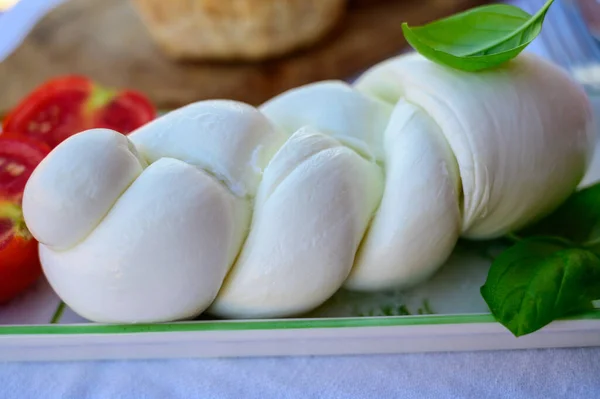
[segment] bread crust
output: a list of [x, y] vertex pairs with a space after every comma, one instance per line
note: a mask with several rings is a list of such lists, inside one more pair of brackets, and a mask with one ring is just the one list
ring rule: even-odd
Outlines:
[[330, 32], [345, 12], [346, 0], [145, 0], [131, 0], [139, 15], [157, 44], [169, 57], [177, 59], [256, 60], [279, 56], [313, 44]]

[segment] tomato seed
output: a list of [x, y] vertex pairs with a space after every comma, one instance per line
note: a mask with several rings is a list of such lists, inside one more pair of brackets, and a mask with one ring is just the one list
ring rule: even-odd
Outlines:
[[25, 170], [25, 166], [12, 162], [11, 162], [6, 165], [5, 169], [12, 177], [16, 177], [22, 174]]

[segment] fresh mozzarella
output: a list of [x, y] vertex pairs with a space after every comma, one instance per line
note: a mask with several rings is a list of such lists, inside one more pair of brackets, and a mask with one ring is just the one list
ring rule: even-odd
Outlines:
[[290, 134], [305, 126], [310, 126], [337, 139], [341, 142], [353, 148], [365, 156], [379, 160], [383, 157], [382, 137], [393, 107], [380, 100], [370, 98], [355, 90], [347, 84], [339, 81], [324, 81], [310, 84], [292, 89], [277, 96], [262, 105], [260, 109], [270, 120]]
[[459, 237], [461, 218], [459, 201], [460, 183], [456, 161], [440, 129], [423, 110], [400, 99], [385, 132], [384, 142], [386, 151], [386, 178], [382, 201], [359, 251], [354, 267], [345, 285], [349, 289], [370, 291], [397, 288], [407, 288], [427, 279], [447, 260]]
[[451, 69], [431, 62], [417, 54], [405, 55], [391, 59], [369, 70], [356, 83], [356, 89], [372, 96], [394, 101], [401, 97], [425, 110], [440, 127], [456, 157], [460, 172], [464, 197], [463, 210], [463, 235], [472, 238], [492, 238], [521, 227], [552, 210], [571, 194], [583, 176], [592, 155], [594, 133], [591, 108], [583, 90], [556, 66], [532, 54], [523, 53], [518, 58], [495, 70], [473, 73]]
[[141, 173], [145, 164], [138, 156], [132, 143], [123, 135], [108, 129], [93, 129], [70, 137], [54, 149], [37, 167], [29, 179], [24, 191], [23, 204], [23, 213], [29, 230], [36, 239], [47, 246], [62, 250], [69, 248], [81, 241], [97, 226], [123, 192]]
[[198, 315], [213, 301], [229, 268], [236, 256], [249, 220], [244, 200], [236, 198], [220, 183], [207, 173], [178, 160], [163, 158], [150, 165], [120, 198], [101, 223], [82, 243], [67, 251], [56, 251], [44, 245], [40, 247], [42, 265], [49, 282], [66, 304], [83, 317], [100, 322], [156, 322], [189, 318]]
[[294, 134], [278, 152], [266, 169], [256, 200], [255, 209], [250, 231], [239, 258], [227, 278], [217, 298], [209, 310], [213, 314], [226, 317], [274, 317], [294, 315], [307, 311], [321, 304], [339, 289], [350, 272], [358, 246], [381, 197], [383, 182], [381, 171], [375, 164], [367, 161], [335, 140], [310, 128], [303, 128]]
[[475, 74], [439, 66], [416, 54], [400, 56], [373, 67], [352, 86], [333, 81], [310, 84], [276, 96], [259, 109], [229, 100], [200, 101], [172, 112], [139, 129], [128, 137], [100, 128], [73, 136], [58, 147], [39, 165], [27, 184], [23, 202], [26, 223], [40, 243], [40, 254], [44, 272], [59, 296], [80, 315], [99, 322], [156, 322], [189, 319], [206, 310], [221, 317], [283, 317], [297, 315], [317, 307], [342, 287], [364, 291], [411, 287], [430, 277], [446, 260], [460, 235], [472, 238], [492, 238], [521, 227], [552, 210], [575, 189], [592, 157], [594, 135], [591, 109], [583, 91], [558, 68], [527, 52], [499, 69]]
[[275, 130], [269, 121], [255, 108], [244, 103], [226, 100], [210, 100], [193, 103], [171, 112], [143, 126], [131, 134], [130, 138], [142, 154], [152, 163], [163, 157], [170, 157], [181, 160], [210, 172], [227, 185], [232, 192], [239, 196], [254, 196], [265, 166], [287, 138], [284, 134]]

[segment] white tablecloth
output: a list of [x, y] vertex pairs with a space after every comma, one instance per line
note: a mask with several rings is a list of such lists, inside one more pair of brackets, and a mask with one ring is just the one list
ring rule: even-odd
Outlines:
[[418, 399], [441, 398], [463, 398], [486, 399], [504, 398], [551, 399], [565, 398], [596, 399], [600, 398], [600, 349], [570, 349], [560, 350], [381, 356], [203, 360], [98, 362], [80, 363], [0, 364], [0, 397], [20, 399], [73, 398], [137, 398], [233, 398], [237, 399], [294, 398], [414, 398]]
[[[0, 398], [38, 399], [55, 398], [327, 398], [526, 398], [600, 398], [600, 348], [445, 354], [426, 354], [382, 356], [229, 359], [154, 361], [119, 361], [52, 363], [12, 363], [0, 364]], [[13, 11], [0, 17], [0, 61], [10, 52], [40, 16], [50, 7], [62, 0], [23, 0]], [[544, 52], [543, 48], [536, 46], [537, 51]]]

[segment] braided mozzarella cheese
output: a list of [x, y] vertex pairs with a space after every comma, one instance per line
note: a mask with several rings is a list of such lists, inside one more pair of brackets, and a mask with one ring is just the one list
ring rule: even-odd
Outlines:
[[384, 142], [386, 151], [385, 164], [386, 174], [385, 189], [381, 203], [358, 254], [354, 268], [345, 285], [348, 289], [363, 290], [409, 287], [427, 278], [439, 268], [452, 252], [460, 234], [460, 181], [456, 161], [440, 129], [424, 111], [401, 99], [396, 107], [385, 132]]
[[386, 161], [386, 190], [378, 213], [362, 246], [346, 286], [360, 291], [412, 286], [430, 276], [448, 256], [459, 235], [475, 239], [493, 238], [522, 227], [548, 213], [569, 196], [584, 175], [593, 154], [594, 130], [591, 109], [584, 91], [554, 65], [532, 54], [523, 53], [514, 61], [499, 69], [485, 72], [471, 73], [446, 68], [431, 62], [415, 53], [387, 60], [363, 74], [355, 84], [357, 90], [397, 106], [385, 133]]
[[272, 121], [289, 134], [304, 126], [314, 126], [348, 146], [353, 148], [367, 158], [381, 161], [384, 152], [383, 143], [383, 134], [394, 106], [375, 98], [370, 98], [360, 93], [345, 83], [334, 81], [326, 81], [306, 85], [298, 88], [292, 89], [272, 99], [260, 107], [261, 111]]
[[238, 260], [211, 309], [214, 314], [230, 317], [275, 317], [296, 314], [313, 309], [334, 294], [344, 282], [352, 267], [356, 251], [380, 199], [383, 185], [382, 175], [378, 166], [363, 159], [353, 151], [344, 147], [336, 140], [308, 128], [301, 128], [288, 140], [266, 168], [255, 203], [254, 216], [249, 235]]
[[332, 80], [291, 89], [257, 108], [229, 100], [199, 101], [162, 116], [127, 137], [105, 129], [92, 129], [65, 140], [36, 168], [25, 189], [23, 204], [26, 223], [39, 243], [43, 270], [57, 294], [75, 311], [90, 320], [104, 322], [152, 322], [188, 319], [206, 311], [222, 317], [282, 317], [300, 314], [320, 305], [343, 286], [364, 291], [413, 286], [427, 279], [446, 261], [459, 237], [488, 238], [519, 228], [551, 211], [574, 190], [586, 171], [593, 146], [591, 109], [583, 92], [560, 69], [526, 52], [502, 68], [483, 73], [466, 73], [438, 66], [416, 54], [396, 57], [371, 68], [352, 86]]
[[472, 238], [492, 238], [521, 227], [554, 208], [573, 192], [574, 182], [581, 180], [593, 155], [594, 132], [592, 111], [584, 91], [556, 66], [530, 53], [523, 53], [517, 59], [500, 68], [484, 72], [472, 73], [450, 69], [428, 61], [419, 55], [411, 54], [385, 61], [363, 74], [356, 83], [356, 88], [360, 91], [394, 103], [401, 98], [425, 110], [438, 125], [449, 144], [458, 163], [463, 193], [463, 235]]

